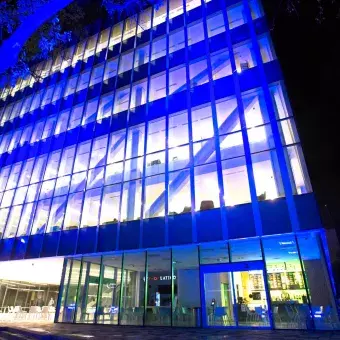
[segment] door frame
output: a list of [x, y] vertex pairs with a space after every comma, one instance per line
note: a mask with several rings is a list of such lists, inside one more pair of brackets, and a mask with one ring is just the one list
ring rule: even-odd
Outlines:
[[[265, 275], [265, 265], [263, 261], [250, 261], [248, 262], [227, 263], [221, 264], [210, 264], [200, 265], [200, 285], [202, 320], [202, 327], [207, 328], [233, 328], [256, 329], [273, 329], [273, 324], [269, 291]], [[262, 270], [263, 274], [264, 286], [267, 302], [268, 313], [269, 325], [268, 327], [264, 326], [265, 327], [238, 326], [238, 320], [236, 320], [236, 326], [211, 326], [207, 325], [207, 318], [205, 296], [204, 278], [204, 274], [226, 272], [232, 272], [249, 271], [252, 270]], [[232, 281], [232, 288], [234, 291], [234, 284]]]

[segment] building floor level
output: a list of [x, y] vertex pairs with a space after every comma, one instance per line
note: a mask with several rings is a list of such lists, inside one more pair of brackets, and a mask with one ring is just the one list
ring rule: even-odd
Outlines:
[[117, 253], [69, 258], [65, 259], [62, 283], [56, 317], [56, 322], [126, 325], [192, 327], [278, 328], [285, 329], [334, 329], [339, 326], [337, 309], [334, 298], [324, 249], [319, 230], [305, 233], [289, 234], [196, 245]]

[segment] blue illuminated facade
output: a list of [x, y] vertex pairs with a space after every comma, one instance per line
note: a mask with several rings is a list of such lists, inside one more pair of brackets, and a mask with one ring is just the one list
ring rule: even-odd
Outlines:
[[330, 328], [338, 326], [338, 313], [334, 299], [335, 292], [328, 260], [327, 246], [280, 69], [259, 1], [237, 0], [186, 1], [168, 0], [158, 9], [148, 8], [135, 16], [107, 28], [35, 67], [38, 78], [19, 79], [14, 87], [5, 86], [5, 78], [0, 95], [0, 255], [1, 261], [54, 256], [66, 257], [56, 315], [57, 322], [101, 323], [106, 324], [207, 327]]

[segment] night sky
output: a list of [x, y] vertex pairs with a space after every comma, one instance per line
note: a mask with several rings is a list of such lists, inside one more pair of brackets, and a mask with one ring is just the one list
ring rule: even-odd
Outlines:
[[340, 19], [336, 19], [335, 8], [330, 6], [325, 9], [326, 18], [321, 24], [316, 21], [316, 8], [311, 5], [314, 1], [308, 0], [304, 6], [300, 8], [298, 15], [287, 13], [284, 8], [278, 9], [279, 0], [262, 0], [268, 19], [268, 25], [272, 28], [271, 33], [275, 48], [284, 74], [286, 86], [295, 118], [314, 192], [318, 200], [325, 227], [336, 227], [340, 239], [340, 162], [339, 157], [340, 135], [339, 126], [335, 123], [340, 121]]

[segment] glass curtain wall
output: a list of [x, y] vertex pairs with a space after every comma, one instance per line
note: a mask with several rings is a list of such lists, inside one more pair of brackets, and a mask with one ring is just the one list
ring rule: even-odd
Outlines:
[[[201, 327], [201, 288], [204, 292], [207, 320], [207, 326], [243, 326], [270, 327], [286, 329], [334, 329], [340, 326], [320, 232], [312, 232], [246, 239], [169, 248], [146, 251], [129, 252], [93, 257], [67, 259], [60, 299], [58, 322], [96, 323], [105, 324], [194, 327]], [[247, 263], [255, 268], [249, 270], [245, 267], [240, 269], [205, 275], [204, 282], [200, 282], [201, 266], [208, 268], [212, 265], [233, 264], [242, 266]]]

